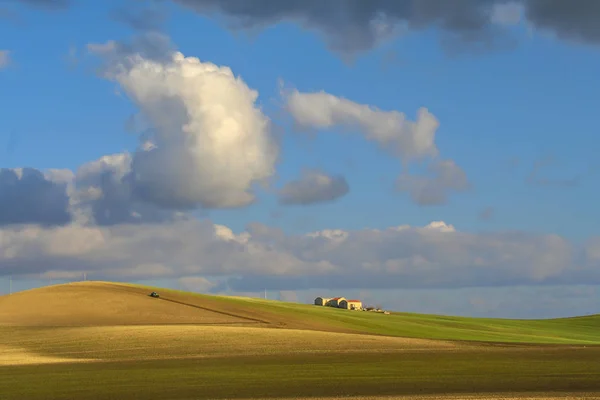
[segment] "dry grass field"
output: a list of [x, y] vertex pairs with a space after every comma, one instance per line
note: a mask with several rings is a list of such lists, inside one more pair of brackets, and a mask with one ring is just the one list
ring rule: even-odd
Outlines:
[[[80, 282], [26, 291], [0, 297], [0, 391], [2, 400], [91, 399], [183, 399], [260, 398], [451, 399], [600, 398], [600, 331], [596, 330], [597, 318], [538, 321], [485, 320], [449, 317], [400, 314], [385, 315], [255, 299], [217, 297], [117, 283], [97, 282]], [[160, 299], [148, 297], [152, 289], [162, 294]]]
[[69, 360], [73, 362], [147, 360], [223, 357], [233, 353], [239, 356], [335, 353], [341, 355], [349, 353], [391, 353], [445, 351], [456, 351], [470, 346], [462, 343], [409, 338], [383, 337], [355, 334], [343, 334], [313, 331], [237, 327], [199, 326], [193, 325], [171, 326], [167, 325], [147, 326], [137, 326], [44, 328], [18, 327], [1, 328], [0, 365], [9, 365], [17, 361], [16, 355], [22, 352], [23, 358], [19, 363], [48, 363], [58, 360]]
[[101, 326], [124, 325], [165, 324], [219, 324], [256, 323], [256, 321], [203, 309], [196, 308], [166, 301], [161, 301], [145, 296], [148, 292], [120, 285], [101, 282], [79, 282], [70, 284], [53, 286], [16, 293], [12, 295], [0, 297], [0, 325], [27, 326]]

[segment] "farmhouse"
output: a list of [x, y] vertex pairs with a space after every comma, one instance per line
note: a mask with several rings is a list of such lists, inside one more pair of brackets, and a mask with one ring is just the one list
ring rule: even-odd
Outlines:
[[317, 297], [314, 302], [315, 305], [324, 306], [328, 305], [326, 304], [332, 299], [321, 297]]
[[326, 304], [327, 306], [334, 307], [339, 307], [341, 301], [343, 301], [346, 299], [343, 297], [337, 297], [330, 299]]
[[341, 308], [351, 310], [363, 310], [362, 302], [359, 300], [348, 300], [343, 297], [328, 298], [322, 297], [317, 297], [314, 302], [315, 305], [321, 306], [325, 306], [337, 308]]
[[354, 310], [358, 310], [362, 309], [362, 302], [359, 300], [343, 300], [339, 302], [339, 308]]

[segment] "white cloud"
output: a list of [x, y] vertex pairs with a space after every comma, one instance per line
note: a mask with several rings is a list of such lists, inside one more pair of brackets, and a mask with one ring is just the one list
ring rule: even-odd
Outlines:
[[345, 195], [349, 192], [349, 186], [345, 178], [340, 175], [330, 175], [322, 171], [316, 170], [304, 170], [299, 178], [288, 183], [279, 191], [279, 199], [280, 203], [290, 205], [305, 205], [317, 203], [330, 202], [335, 200]]
[[270, 121], [256, 104], [258, 93], [249, 87], [227, 67], [201, 61], [170, 49], [166, 38], [153, 33], [130, 45], [123, 45], [115, 42], [89, 46], [90, 50], [102, 56], [106, 62], [105, 77], [115, 81], [138, 107], [153, 127], [151, 135], [143, 139], [140, 148], [133, 156], [130, 175], [135, 197], [166, 209], [217, 208], [241, 207], [252, 203], [255, 198], [252, 188], [255, 183], [265, 183], [274, 173], [274, 167], [278, 157], [278, 148], [270, 132]]
[[470, 186], [465, 172], [452, 160], [439, 159], [440, 154], [435, 142], [435, 137], [439, 124], [437, 118], [423, 107], [418, 112], [418, 116], [415, 122], [407, 120], [405, 114], [398, 111], [384, 111], [366, 104], [361, 104], [323, 92], [302, 93], [296, 90], [283, 94], [287, 111], [289, 112], [297, 126], [303, 128], [328, 129], [339, 127], [360, 132], [367, 140], [375, 142], [384, 150], [399, 158], [405, 168], [413, 162], [425, 159], [429, 162], [428, 168], [429, 176], [414, 176], [405, 171], [396, 180], [396, 188], [402, 192], [408, 192], [414, 202], [420, 205], [437, 205], [446, 203], [450, 191], [464, 191]]
[[235, 235], [229, 228], [209, 221], [189, 220], [158, 224], [123, 224], [103, 227], [74, 225], [46, 228], [34, 225], [7, 227], [0, 230], [0, 275], [77, 274], [88, 272], [88, 279], [140, 279], [210, 277], [226, 278], [226, 286], [236, 291], [279, 290], [300, 290], [314, 288], [348, 289], [353, 288], [372, 289], [457, 288], [461, 287], [600, 283], [600, 239], [595, 238], [580, 247], [556, 235], [537, 235], [515, 232], [477, 234], [457, 231], [455, 227], [438, 220], [424, 227], [399, 226], [385, 229], [341, 230], [328, 230], [300, 235], [286, 235], [277, 229], [254, 223], [244, 232]]
[[408, 120], [405, 114], [397, 111], [384, 111], [369, 105], [356, 103], [350, 100], [332, 95], [323, 91], [318, 92], [302, 93], [293, 89], [291, 92], [284, 94], [288, 111], [298, 125], [304, 128], [329, 129], [338, 126], [345, 128], [351, 131], [358, 131], [364, 135], [366, 139], [373, 141], [387, 151], [407, 162], [426, 157], [434, 157], [438, 155], [438, 150], [435, 144], [435, 136], [439, 123], [435, 116], [424, 108], [419, 109], [416, 122]]
[[0, 50], [0, 69], [4, 68], [5, 67], [9, 64], [10, 60], [10, 52], [7, 50]]
[[443, 221], [433, 221], [423, 228], [424, 229], [436, 230], [440, 232], [456, 232], [456, 230], [454, 226], [448, 224]]

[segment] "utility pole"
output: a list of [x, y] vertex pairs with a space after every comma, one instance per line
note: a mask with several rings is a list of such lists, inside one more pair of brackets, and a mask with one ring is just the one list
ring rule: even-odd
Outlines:
[[265, 287], [264, 294], [264, 299], [267, 299], [267, 291]]

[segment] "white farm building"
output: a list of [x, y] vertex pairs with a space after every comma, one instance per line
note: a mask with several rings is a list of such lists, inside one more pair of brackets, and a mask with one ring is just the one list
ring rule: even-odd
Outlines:
[[322, 297], [317, 297], [314, 302], [315, 305], [322, 306], [326, 306], [327, 304], [331, 299]]
[[315, 305], [321, 306], [325, 306], [337, 308], [341, 308], [351, 310], [363, 310], [362, 302], [359, 300], [348, 300], [343, 297], [328, 298], [322, 297], [317, 297], [314, 302]]
[[354, 310], [358, 310], [362, 309], [362, 302], [359, 300], [342, 300], [341, 302], [340, 300], [338, 307], [340, 308]]

